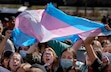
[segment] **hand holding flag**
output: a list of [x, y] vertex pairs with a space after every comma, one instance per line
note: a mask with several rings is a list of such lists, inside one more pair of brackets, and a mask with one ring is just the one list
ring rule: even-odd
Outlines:
[[13, 31], [13, 39], [16, 46], [27, 46], [36, 42], [37, 41], [42, 42], [46, 42], [50, 40], [64, 37], [76, 35], [80, 36], [82, 39], [82, 36], [85, 37], [97, 35], [98, 32], [98, 35], [107, 35], [111, 34], [111, 31], [109, 31], [106, 29], [104, 24], [92, 21], [84, 18], [73, 16], [68, 15], [63, 12], [60, 10], [56, 8], [55, 8], [51, 3], [47, 5], [46, 9], [40, 10], [31, 10], [25, 11], [18, 16], [17, 17], [15, 23], [15, 27]]

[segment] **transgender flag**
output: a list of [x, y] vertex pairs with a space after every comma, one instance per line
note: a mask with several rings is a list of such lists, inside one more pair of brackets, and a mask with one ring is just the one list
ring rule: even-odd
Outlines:
[[[63, 12], [60, 10], [56, 8], [55, 8], [51, 3], [47, 5], [46, 9], [40, 10], [29, 10], [25, 11], [18, 16], [17, 17], [15, 23], [15, 27], [13, 31], [13, 36], [14, 44], [17, 46], [27, 46], [31, 44], [32, 44], [38, 40], [38, 41], [42, 43], [42, 42], [46, 42], [50, 40], [55, 39], [66, 37], [66, 38], [71, 36], [72, 37], [76, 37], [80, 36], [82, 39], [88, 37], [88, 36], [103, 35], [109, 35], [110, 33], [110, 31], [106, 30], [104, 24], [103, 24], [89, 20], [84, 18], [73, 16], [68, 15]], [[77, 35], [79, 36], [74, 36]]]

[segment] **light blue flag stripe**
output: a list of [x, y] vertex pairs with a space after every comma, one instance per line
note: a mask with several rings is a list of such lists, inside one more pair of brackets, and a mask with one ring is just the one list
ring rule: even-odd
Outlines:
[[28, 46], [36, 42], [38, 40], [36, 39], [35, 38], [28, 35], [24, 33], [17, 28], [15, 28], [12, 32], [13, 37], [13, 41], [16, 46]]
[[73, 44], [78, 40], [81, 38], [76, 34], [77, 35], [73, 35], [64, 37], [56, 38], [56, 40], [61, 41], [68, 40], [68, 39], [72, 41]]
[[68, 15], [63, 12], [60, 10], [56, 8], [51, 4], [53, 3], [50, 3], [47, 7], [45, 11], [47, 11], [45, 12], [52, 16], [58, 19], [59, 20], [63, 21], [64, 22], [69, 25], [84, 31], [88, 31], [94, 29], [101, 28], [101, 30], [104, 26], [104, 24], [97, 22], [92, 21], [84, 18], [73, 16]]

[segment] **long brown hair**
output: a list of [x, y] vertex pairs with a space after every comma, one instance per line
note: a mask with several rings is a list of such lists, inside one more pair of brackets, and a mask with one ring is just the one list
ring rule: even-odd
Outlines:
[[43, 60], [43, 55], [45, 51], [51, 51], [52, 52], [54, 57], [53, 56], [54, 60], [52, 64], [52, 69], [53, 71], [55, 67], [58, 67], [58, 63], [57, 56], [54, 50], [50, 47], [49, 47], [45, 49], [42, 55], [41, 62], [44, 63]]

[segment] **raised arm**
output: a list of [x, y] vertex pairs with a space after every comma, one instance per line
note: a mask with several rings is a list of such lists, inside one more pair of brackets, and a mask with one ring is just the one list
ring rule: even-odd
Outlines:
[[30, 47], [28, 50], [27, 52], [26, 50], [27, 54], [33, 53], [37, 47], [38, 43], [36, 43], [31, 46]]
[[74, 44], [73, 45], [71, 48], [76, 51], [77, 50], [80, 48], [83, 42], [83, 40], [82, 39], [78, 39], [80, 40], [76, 40], [78, 41]]
[[84, 45], [86, 49], [88, 55], [92, 63], [96, 60], [97, 56], [93, 49], [92, 45], [91, 44], [91, 43], [94, 39], [96, 37], [89, 37], [84, 41]]
[[11, 31], [9, 30], [8, 29], [5, 33], [4, 39], [1, 41], [0, 46], [0, 55], [2, 55], [5, 45], [7, 41], [10, 37], [11, 35]]

